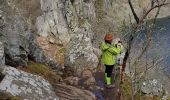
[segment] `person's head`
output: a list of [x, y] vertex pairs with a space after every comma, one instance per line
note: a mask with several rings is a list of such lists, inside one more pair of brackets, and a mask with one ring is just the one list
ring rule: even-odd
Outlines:
[[110, 44], [112, 43], [113, 38], [112, 34], [108, 33], [109, 34], [106, 34], [104, 39], [105, 41], [106, 42]]

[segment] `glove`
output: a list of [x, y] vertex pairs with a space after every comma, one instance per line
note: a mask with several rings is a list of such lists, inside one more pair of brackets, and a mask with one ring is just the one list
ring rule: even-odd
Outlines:
[[117, 47], [121, 48], [121, 52], [122, 50], [123, 52], [124, 48], [121, 41], [118, 41], [117, 45], [116, 43], [116, 47]]
[[120, 47], [121, 49], [122, 45], [121, 43], [117, 43], [117, 47]]

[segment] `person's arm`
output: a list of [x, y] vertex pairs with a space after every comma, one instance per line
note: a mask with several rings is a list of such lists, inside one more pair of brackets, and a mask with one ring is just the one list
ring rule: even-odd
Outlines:
[[105, 44], [107, 43], [103, 42], [101, 46], [102, 51], [105, 51], [109, 49], [109, 46]]
[[121, 48], [119, 47], [112, 47], [108, 49], [109, 52], [115, 55], [122, 53], [121, 52]]

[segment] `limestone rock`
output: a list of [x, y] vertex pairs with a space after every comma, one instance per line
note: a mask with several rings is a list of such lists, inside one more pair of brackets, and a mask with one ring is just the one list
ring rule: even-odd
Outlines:
[[38, 30], [38, 34], [40, 34], [42, 36], [46, 37], [51, 34], [57, 39], [55, 40], [62, 41], [63, 44], [67, 44], [69, 42], [70, 38], [68, 32], [68, 28], [67, 23], [65, 17], [63, 13], [63, 8], [64, 6], [62, 1], [58, 0], [42, 0], [40, 1], [41, 3], [41, 8], [43, 12], [43, 15], [38, 17], [36, 23], [37, 28]]
[[4, 47], [2, 42], [0, 42], [0, 66], [5, 64], [5, 60]]
[[93, 77], [93, 72], [92, 71], [87, 69], [87, 70], [82, 71], [81, 77], [84, 78], [88, 78]]
[[[8, 0], [1, 0], [0, 7], [1, 5], [0, 12], [1, 17], [0, 20], [0, 40], [4, 45], [5, 60], [5, 64], [15, 67], [20, 66], [27, 66], [28, 59], [30, 59], [40, 63], [47, 64], [53, 67], [58, 67], [58, 64], [52, 59], [46, 56], [43, 51], [40, 47], [35, 40], [36, 39], [36, 35], [34, 31], [29, 27], [27, 20], [27, 18], [23, 16], [22, 15], [24, 11], [23, 11], [17, 7], [20, 7], [23, 2], [24, 4], [24, 0], [21, 2], [17, 4], [17, 0], [12, 0], [14, 1]], [[36, 3], [38, 2], [36, 1], [35, 1]], [[18, 9], [20, 10], [15, 10]]]
[[94, 94], [89, 91], [85, 90], [82, 90], [75, 87], [63, 84], [59, 84], [54, 86], [56, 88], [55, 91], [57, 95], [62, 100], [96, 100], [96, 98]]
[[74, 0], [73, 4], [74, 8], [75, 6], [76, 12], [80, 18], [88, 19], [92, 19], [96, 18], [95, 7], [95, 1], [97, 0]]
[[163, 91], [163, 86], [161, 82], [159, 80], [153, 79], [154, 80], [149, 80], [142, 83], [142, 85], [141, 89], [143, 93], [154, 95], [162, 95]]
[[69, 76], [71, 77], [67, 77], [64, 81], [67, 85], [78, 86], [78, 85], [80, 78], [78, 77]]
[[22, 98], [22, 99], [37, 100], [59, 100], [59, 99], [56, 95], [52, 88], [52, 87], [46, 80], [39, 76], [34, 75], [21, 71], [11, 67], [5, 67], [2, 73], [4, 74], [4, 78], [2, 80], [0, 84], [0, 91], [2, 91], [8, 93], [9, 93], [14, 96], [18, 96]]
[[76, 74], [80, 75], [80, 73], [85, 69], [89, 69], [87, 68], [94, 69], [96, 68], [98, 63], [98, 59], [96, 55], [95, 55], [93, 51], [93, 47], [91, 41], [92, 36], [93, 38], [93, 33], [90, 28], [91, 28], [89, 24], [86, 22], [85, 22], [83, 27], [79, 29], [75, 32], [76, 34], [72, 39], [68, 46], [67, 50], [66, 51], [65, 58], [65, 62], [66, 70], [67, 68], [72, 70], [73, 72], [74, 70], [74, 74]]
[[12, 66], [16, 67], [17, 66], [27, 66], [28, 57], [29, 49], [29, 43], [33, 38], [29, 36], [33, 35], [31, 31], [30, 33], [30, 29], [28, 29], [27, 23], [25, 23], [21, 16], [19, 16], [15, 9], [15, 5], [9, 1], [7, 0], [2, 0], [0, 4], [2, 12], [1, 13], [2, 17], [3, 15], [3, 20], [0, 22], [3, 27], [1, 27], [0, 32], [0, 39], [2, 43], [3, 41], [4, 47], [5, 59], [6, 59], [5, 63]]
[[69, 85], [76, 86], [88, 87], [86, 89], [91, 85], [93, 85], [97, 82], [96, 81], [93, 75], [92, 71], [88, 70], [84, 70], [81, 74], [81, 76], [79, 77], [75, 77], [71, 76], [65, 79], [64, 82]]
[[5, 50], [6, 62], [4, 63], [15, 66], [21, 65], [22, 66], [26, 66], [27, 64], [27, 59], [28, 61], [27, 55], [27, 51], [26, 47], [28, 47], [28, 44], [26, 44], [27, 40], [23, 35], [25, 34], [22, 34], [26, 32], [24, 31], [29, 29], [26, 29], [26, 25], [20, 16], [18, 16], [15, 10], [9, 4], [7, 0], [1, 0], [0, 7], [1, 5], [1, 9], [0, 10], [2, 11], [1, 14], [3, 18], [4, 19], [0, 22], [3, 27], [1, 27], [0, 32], [0, 39], [4, 44], [4, 48]]
[[72, 3], [71, 0], [66, 0], [65, 5], [65, 15], [67, 20], [68, 26], [71, 30], [72, 31], [73, 31], [77, 28], [79, 27], [79, 19], [77, 14], [75, 8]]

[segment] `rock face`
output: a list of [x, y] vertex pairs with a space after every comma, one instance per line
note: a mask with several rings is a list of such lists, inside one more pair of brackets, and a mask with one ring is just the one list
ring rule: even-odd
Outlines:
[[64, 5], [62, 1], [58, 0], [49, 0], [51, 1], [44, 0], [39, 1], [41, 2], [41, 8], [43, 12], [43, 15], [38, 17], [37, 19], [37, 23], [36, 23], [38, 31], [38, 35], [39, 34], [42, 36], [46, 37], [51, 35], [51, 36], [55, 37], [55, 38], [57, 41], [63, 43], [61, 44], [65, 44], [69, 42], [70, 38], [68, 32], [68, 28], [67, 23], [65, 17], [63, 13]]
[[18, 96], [22, 98], [22, 99], [37, 100], [59, 100], [59, 98], [54, 94], [56, 93], [52, 90], [52, 86], [45, 80], [42, 77], [34, 75], [21, 71], [18, 70], [14, 68], [10, 67], [5, 67], [2, 73], [4, 74], [4, 77], [0, 84], [0, 91], [7, 93], [9, 93], [14, 96]]
[[26, 63], [28, 59], [27, 58], [27, 50], [28, 44], [26, 44], [27, 40], [26, 39], [23, 35], [26, 29], [26, 24], [21, 20], [19, 19], [22, 17], [17, 16], [17, 14], [15, 10], [11, 8], [10, 4], [9, 2], [5, 0], [1, 0], [0, 6], [1, 6], [0, 10], [2, 11], [1, 14], [2, 17], [1, 22], [2, 28], [1, 26], [0, 35], [0, 41], [4, 43], [5, 54], [6, 58], [6, 63], [12, 65], [16, 66], [18, 65], [25, 66], [28, 64]]
[[76, 74], [80, 75], [80, 74], [83, 70], [88, 68], [92, 69], [96, 68], [98, 63], [98, 59], [96, 55], [95, 55], [93, 51], [93, 47], [91, 41], [92, 36], [93, 38], [93, 33], [90, 28], [91, 28], [90, 24], [87, 22], [85, 22], [82, 28], [79, 29], [75, 32], [76, 34], [72, 39], [68, 46], [65, 56], [65, 64], [66, 68], [69, 67], [71, 67], [71, 70], [75, 72], [73, 73]]
[[[5, 60], [5, 64], [15, 67], [20, 66], [27, 66], [28, 59], [34, 60], [35, 61], [41, 63], [47, 64], [54, 67], [57, 67], [58, 65], [56, 62], [49, 58], [44, 55], [43, 51], [36, 42], [35, 37], [36, 39], [36, 35], [34, 31], [32, 31], [32, 30], [28, 23], [29, 23], [28, 18], [23, 16], [24, 11], [23, 11], [19, 8], [19, 4], [21, 5], [24, 1], [21, 2], [17, 4], [17, 0], [12, 1], [8, 0], [1, 0], [0, 3], [1, 8], [0, 9], [0, 25], [1, 23], [0, 30], [0, 40], [4, 45]], [[34, 6], [33, 8], [35, 8]], [[34, 17], [36, 17], [35, 15]], [[18, 9], [20, 10], [17, 10]]]
[[5, 64], [5, 60], [4, 47], [2, 42], [0, 42], [0, 66]]
[[92, 28], [91, 24], [89, 22], [96, 19], [96, 14], [95, 9], [96, 11], [95, 5], [95, 1], [97, 0], [69, 0], [65, 2], [66, 13], [66, 17], [68, 24], [69, 28], [70, 28], [73, 34], [71, 40], [68, 45], [65, 56], [65, 63], [66, 69], [72, 70], [76, 75], [80, 75], [81, 72], [85, 69], [89, 68], [93, 69], [97, 67], [98, 61], [98, 59], [96, 55], [94, 54], [93, 49], [92, 41], [94, 34], [91, 28]]
[[95, 1], [97, 0], [70, 0], [72, 4], [75, 9], [75, 11], [77, 15], [78, 16], [82, 19], [92, 19], [96, 18], [95, 5]]
[[142, 87], [141, 88], [142, 92], [147, 94], [154, 95], [162, 95], [163, 91], [163, 86], [161, 82], [155, 79], [151, 80], [149, 80], [142, 83]]

